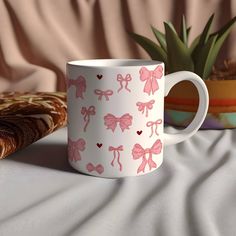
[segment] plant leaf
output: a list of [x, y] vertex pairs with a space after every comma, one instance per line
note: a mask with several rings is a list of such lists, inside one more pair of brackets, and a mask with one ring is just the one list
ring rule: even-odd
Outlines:
[[230, 31], [232, 26], [233, 26], [236, 21], [236, 16], [233, 18], [221, 28], [221, 29], [214, 33], [209, 36], [211, 36], [218, 35], [218, 39], [219, 38], [225, 34], [226, 32]]
[[[212, 66], [214, 65], [220, 50], [221, 49], [223, 44], [230, 32], [234, 23], [236, 22], [236, 17], [234, 17], [227, 25], [227, 27], [222, 27], [225, 29], [223, 30], [219, 30], [220, 35], [218, 35], [215, 33], [210, 36], [211, 38], [216, 37], [217, 37], [212, 53], [208, 63], [210, 67], [214, 67]], [[210, 72], [207, 76], [206, 74], [206, 77], [207, 79], [210, 74]]]
[[164, 24], [165, 26], [165, 23], [168, 24], [168, 25], [176, 35], [178, 35], [173, 24], [172, 23], [172, 22], [164, 22]]
[[198, 56], [199, 55], [197, 55], [199, 51], [207, 41], [209, 37], [210, 33], [209, 34], [210, 30], [214, 16], [214, 14], [212, 14], [204, 28], [201, 34], [200, 33], [200, 38], [198, 43], [193, 52], [192, 51], [192, 56], [194, 61], [195, 63], [195, 61]]
[[183, 14], [181, 21], [180, 36], [180, 38], [185, 45], [187, 46], [187, 30], [185, 17]]
[[187, 28], [187, 40], [188, 40], [190, 32], [192, 27], [191, 26]]
[[213, 48], [212, 52], [208, 60], [208, 68], [209, 66], [210, 70], [208, 70], [204, 76], [206, 80], [209, 76], [211, 72], [213, 65], [214, 65], [220, 50], [223, 44], [230, 32], [232, 28], [232, 27], [236, 21], [236, 17], [232, 18], [227, 24], [218, 31], [210, 35], [210, 38], [212, 38], [216, 37], [216, 41]]
[[167, 64], [167, 55], [165, 51], [159, 46], [151, 40], [145, 37], [138, 34], [132, 33], [129, 32], [129, 34], [136, 42], [137, 43], [146, 51], [153, 60], [157, 60], [162, 61], [166, 64]]
[[165, 35], [154, 27], [152, 25], [151, 27], [152, 31], [154, 34], [160, 45], [165, 52], [167, 51], [166, 42]]
[[208, 40], [210, 34], [210, 30], [214, 16], [214, 14], [212, 14], [204, 28], [203, 32], [201, 34], [200, 38], [199, 43], [201, 46], [205, 44]]
[[186, 46], [180, 39], [169, 23], [164, 22], [167, 47], [168, 57], [168, 68], [169, 66], [168, 72], [172, 72], [182, 70], [186, 70], [193, 71], [194, 67], [190, 52], [188, 48]]
[[192, 53], [195, 49], [198, 44], [200, 39], [200, 35], [198, 35], [193, 41], [190, 46], [189, 48], [191, 55]]
[[206, 43], [200, 50], [196, 59], [195, 68], [195, 73], [197, 74], [204, 79], [207, 79], [212, 69], [212, 64], [214, 60], [215, 55], [214, 54], [214, 47], [217, 39], [217, 35], [214, 36], [210, 38]]

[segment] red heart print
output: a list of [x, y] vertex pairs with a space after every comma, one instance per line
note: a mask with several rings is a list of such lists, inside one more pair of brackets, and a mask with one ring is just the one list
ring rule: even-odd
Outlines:
[[138, 133], [136, 134], [141, 135], [142, 134], [142, 130], [136, 132]]
[[99, 74], [97, 74], [97, 77], [100, 81], [102, 79], [103, 75]]
[[98, 148], [101, 148], [103, 144], [102, 143], [98, 143], [96, 144]]

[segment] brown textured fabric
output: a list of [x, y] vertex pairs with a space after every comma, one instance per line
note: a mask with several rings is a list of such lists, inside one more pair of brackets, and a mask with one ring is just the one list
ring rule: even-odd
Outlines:
[[[126, 30], [134, 31], [154, 39], [149, 27], [150, 23], [163, 31], [163, 21], [171, 20], [178, 26], [182, 14], [185, 13], [189, 25], [193, 25], [190, 40], [199, 34], [211, 13], [216, 12], [213, 30], [215, 30], [236, 14], [236, 1], [232, 0], [177, 0], [96, 0], [2, 0], [0, 4], [0, 92], [7, 91], [46, 91], [65, 90], [65, 64], [67, 60], [97, 58], [143, 58], [147, 57], [146, 53], [133, 42], [127, 34]], [[236, 58], [236, 26], [221, 53], [221, 58]]]
[[0, 159], [3, 158], [19, 149], [23, 148], [45, 136], [66, 125], [67, 119], [66, 95], [62, 92], [52, 93], [41, 93], [5, 93], [0, 95]]

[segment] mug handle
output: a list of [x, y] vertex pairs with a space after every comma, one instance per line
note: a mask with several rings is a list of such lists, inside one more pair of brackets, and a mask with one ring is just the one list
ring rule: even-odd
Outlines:
[[180, 71], [165, 76], [165, 87], [164, 96], [167, 96], [171, 88], [176, 84], [184, 80], [190, 81], [194, 84], [197, 89], [199, 96], [199, 103], [197, 112], [194, 118], [190, 124], [184, 129], [180, 132], [175, 134], [172, 134], [164, 133], [164, 144], [165, 146], [179, 143], [189, 138], [193, 135], [195, 134], [202, 124], [206, 116], [208, 109], [209, 102], [209, 98], [208, 91], [205, 84], [201, 78], [199, 76], [192, 72], [186, 71]]

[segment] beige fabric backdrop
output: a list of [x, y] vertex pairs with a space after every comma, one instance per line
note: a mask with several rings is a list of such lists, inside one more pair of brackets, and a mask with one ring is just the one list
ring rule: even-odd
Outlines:
[[[181, 0], [177, 1], [171, 0], [99, 0], [14, 0], [0, 0], [0, 91], [46, 91], [65, 90], [65, 64], [67, 60], [97, 58], [147, 58], [145, 52], [134, 43], [126, 33], [127, 29], [153, 38], [149, 25], [151, 24], [163, 30], [163, 21], [171, 20], [178, 24], [183, 13], [187, 16], [188, 24], [194, 26], [191, 33], [191, 39], [199, 33], [211, 13], [215, 12], [216, 16], [214, 24], [214, 29], [223, 24], [236, 13], [236, 0]], [[236, 58], [236, 26], [221, 53], [221, 58], [229, 57]]]

